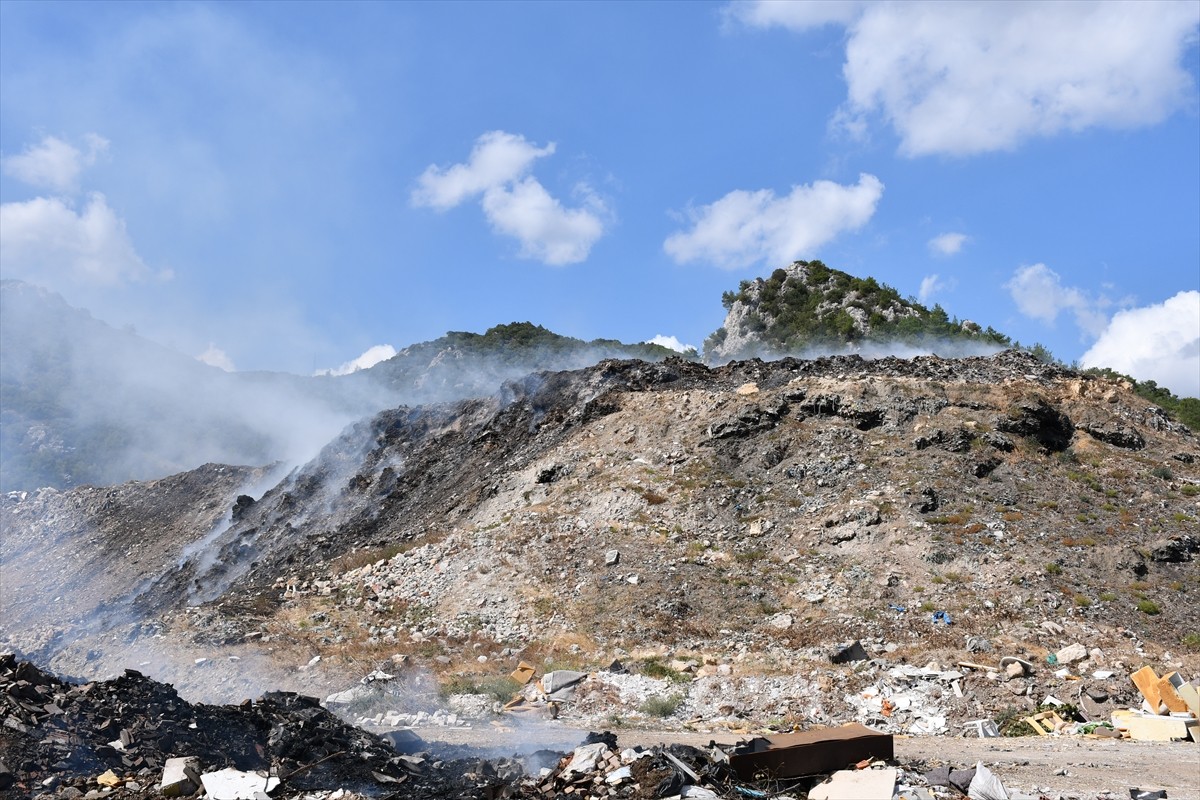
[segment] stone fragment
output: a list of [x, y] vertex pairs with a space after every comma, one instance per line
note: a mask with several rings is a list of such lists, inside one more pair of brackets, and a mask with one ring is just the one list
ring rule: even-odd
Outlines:
[[99, 785], [113, 788], [121, 785], [123, 781], [113, 770], [109, 769], [97, 777], [96, 781]]
[[1087, 658], [1087, 648], [1083, 645], [1078, 643], [1074, 643], [1059, 650], [1055, 655], [1059, 664], [1070, 664]]
[[178, 757], [166, 759], [159, 790], [166, 797], [190, 796], [198, 790], [201, 784], [199, 759], [194, 757]]
[[772, 616], [768, 620], [768, 625], [773, 628], [779, 630], [786, 630], [792, 627], [794, 620], [791, 614], [782, 612]]
[[620, 552], [616, 549], [609, 549], [605, 555], [605, 562], [606, 566], [614, 566], [618, 564], [620, 560]]

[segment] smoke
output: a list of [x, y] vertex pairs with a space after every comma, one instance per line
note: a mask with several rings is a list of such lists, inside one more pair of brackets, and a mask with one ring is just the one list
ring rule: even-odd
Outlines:
[[917, 343], [898, 340], [849, 343], [842, 346], [821, 345], [780, 352], [771, 348], [756, 346], [742, 348], [734, 355], [717, 359], [707, 357], [706, 361], [716, 367], [733, 361], [756, 358], [766, 361], [777, 360], [788, 357], [804, 360], [811, 360], [825, 357], [855, 355], [867, 360], [874, 360], [891, 357], [909, 359], [921, 356], [935, 356], [946, 358], [984, 357], [997, 354], [1007, 348], [997, 344], [967, 340], [929, 339]]

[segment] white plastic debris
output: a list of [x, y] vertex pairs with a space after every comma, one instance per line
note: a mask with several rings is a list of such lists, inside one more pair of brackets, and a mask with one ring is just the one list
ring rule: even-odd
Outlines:
[[230, 767], [222, 770], [206, 773], [201, 776], [203, 787], [210, 800], [254, 800], [257, 794], [272, 791], [279, 783], [279, 777], [266, 776], [253, 772], [244, 772]]
[[968, 796], [970, 800], [1011, 800], [1010, 795], [999, 778], [981, 762], [977, 762], [975, 775], [968, 788]]

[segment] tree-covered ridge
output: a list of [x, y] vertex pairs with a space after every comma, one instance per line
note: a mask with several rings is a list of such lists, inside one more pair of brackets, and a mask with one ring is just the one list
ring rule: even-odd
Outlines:
[[[740, 334], [751, 333], [763, 349], [780, 353], [796, 352], [814, 346], [853, 344], [864, 341], [896, 341], [915, 345], [932, 341], [960, 340], [1007, 346], [1012, 343], [1008, 337], [997, 331], [951, 317], [939, 304], [930, 309], [912, 299], [903, 299], [895, 289], [872, 278], [860, 278], [828, 267], [820, 261], [796, 261], [788, 268], [776, 269], [769, 278], [741, 282], [737, 292], [724, 292], [722, 302], [727, 311], [733, 312], [739, 304], [741, 313], [731, 313], [729, 318], [738, 320]], [[705, 352], [710, 353], [724, 341], [730, 332], [723, 327], [705, 341]]]
[[542, 326], [527, 321], [495, 325], [482, 334], [453, 331], [448, 332], [443, 340], [435, 340], [429, 344], [444, 342], [479, 355], [526, 354], [530, 352], [567, 353], [582, 349], [602, 349], [622, 354], [626, 357], [648, 360], [659, 360], [679, 353], [659, 345], [646, 343], [626, 344], [614, 339], [596, 339], [587, 341], [555, 333]]

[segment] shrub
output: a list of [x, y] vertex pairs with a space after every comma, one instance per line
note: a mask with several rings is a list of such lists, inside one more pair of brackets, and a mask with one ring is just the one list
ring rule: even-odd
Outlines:
[[672, 695], [667, 697], [659, 696], [651, 696], [642, 703], [639, 709], [644, 715], [660, 718], [664, 718], [673, 715], [682, 703], [683, 699], [681, 695]]
[[1154, 602], [1150, 600], [1142, 600], [1137, 603], [1137, 608], [1139, 611], [1148, 615], [1156, 615], [1162, 612], [1161, 611], [1160, 607]]
[[1048, 575], [1060, 575], [1063, 570], [1061, 565], [1055, 562], [1051, 562], [1045, 565], [1044, 570]]
[[1174, 475], [1173, 471], [1168, 466], [1158, 466], [1151, 470], [1151, 476], [1165, 480], [1169, 480], [1173, 479]]
[[1193, 484], [1188, 484], [1183, 486], [1180, 490], [1183, 495], [1187, 497], [1194, 497], [1200, 494], [1200, 486]]
[[1099, 599], [1104, 602], [1110, 602], [1114, 601], [1118, 599], [1118, 595], [1114, 593], [1110, 592], [1103, 592], [1099, 594]]
[[1092, 603], [1091, 599], [1084, 595], [1078, 594], [1074, 596], [1074, 602], [1077, 607], [1084, 608], [1089, 607]]

